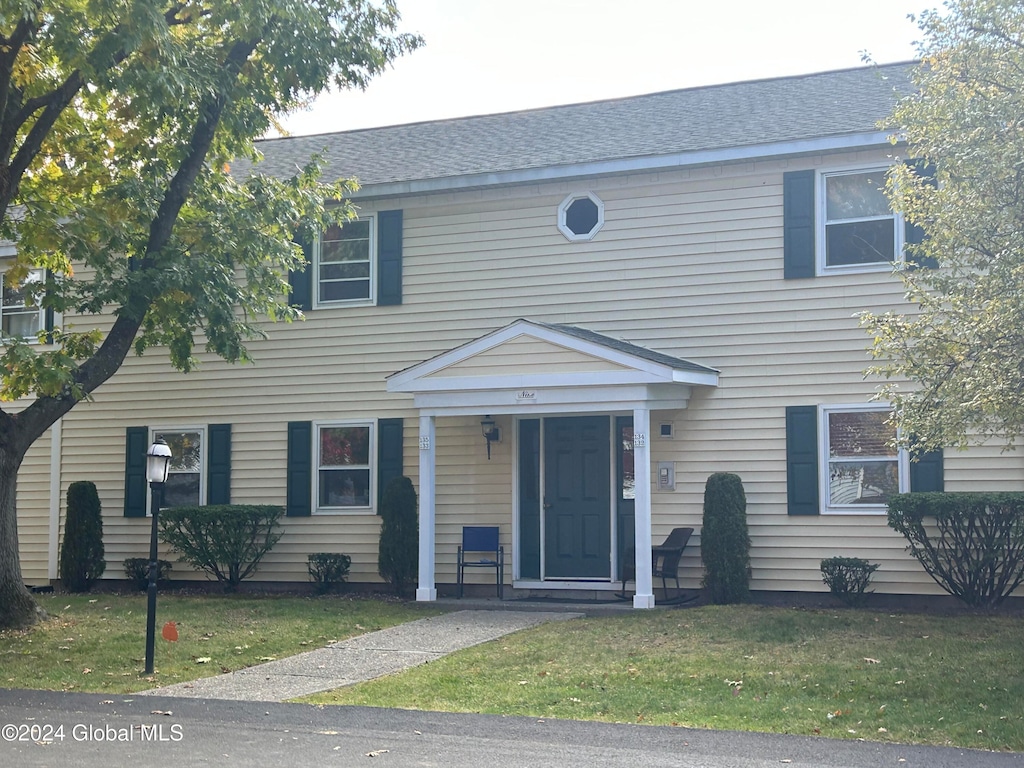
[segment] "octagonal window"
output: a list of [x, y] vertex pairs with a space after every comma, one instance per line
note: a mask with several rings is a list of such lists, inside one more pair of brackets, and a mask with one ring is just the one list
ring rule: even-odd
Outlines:
[[602, 227], [604, 222], [604, 209], [603, 202], [595, 195], [591, 193], [576, 195], [571, 195], [565, 199], [559, 207], [558, 222], [558, 228], [565, 237], [571, 241], [583, 241], [592, 239]]

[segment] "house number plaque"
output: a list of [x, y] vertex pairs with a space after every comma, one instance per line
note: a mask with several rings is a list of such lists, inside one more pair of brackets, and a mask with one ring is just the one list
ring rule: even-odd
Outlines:
[[636, 432], [633, 439], [634, 447], [642, 447], [646, 446], [646, 434], [638, 432]]
[[419, 446], [420, 450], [430, 451], [430, 436], [421, 436], [419, 439]]

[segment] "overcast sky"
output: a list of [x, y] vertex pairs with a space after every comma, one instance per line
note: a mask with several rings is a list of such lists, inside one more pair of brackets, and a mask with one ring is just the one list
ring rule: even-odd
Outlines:
[[392, 69], [372, 82], [367, 91], [325, 95], [309, 110], [292, 115], [284, 125], [291, 134], [311, 134], [590, 101], [681, 88], [861, 66], [864, 51], [880, 64], [915, 59], [919, 29], [907, 16], [938, 5], [938, 0], [547, 0], [398, 0], [403, 31], [419, 32], [426, 40], [425, 47], [400, 59]]

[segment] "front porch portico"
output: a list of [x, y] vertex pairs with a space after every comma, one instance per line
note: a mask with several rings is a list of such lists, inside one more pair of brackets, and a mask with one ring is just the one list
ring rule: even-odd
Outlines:
[[686, 409], [693, 386], [717, 386], [718, 371], [573, 326], [518, 320], [498, 330], [388, 377], [387, 391], [412, 393], [419, 416], [419, 575], [417, 601], [436, 601], [436, 530], [437, 418], [503, 416], [567, 426], [589, 426], [585, 416], [632, 417], [635, 527], [633, 535], [636, 575], [635, 608], [653, 608], [651, 545], [651, 509], [652, 471], [649, 440], [652, 411]]

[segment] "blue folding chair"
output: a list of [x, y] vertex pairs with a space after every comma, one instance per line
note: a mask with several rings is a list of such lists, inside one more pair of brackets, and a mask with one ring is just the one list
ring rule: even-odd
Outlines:
[[457, 564], [458, 597], [462, 599], [464, 591], [464, 572], [466, 568], [494, 568], [496, 572], [496, 583], [498, 599], [502, 599], [504, 574], [504, 550], [499, 541], [499, 526], [463, 526], [462, 543], [458, 550]]

